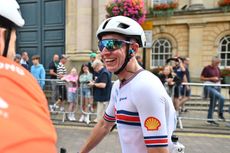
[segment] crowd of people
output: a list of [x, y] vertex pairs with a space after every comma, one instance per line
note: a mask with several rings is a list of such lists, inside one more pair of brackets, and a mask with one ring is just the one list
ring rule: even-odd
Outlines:
[[[191, 92], [191, 88], [188, 83], [190, 83], [189, 60], [189, 58], [185, 57], [173, 57], [175, 58], [171, 58], [166, 61], [166, 65], [164, 66], [162, 71], [160, 71], [158, 75], [165, 88], [167, 92], [171, 97], [173, 101], [174, 107], [178, 114], [181, 112], [186, 112], [189, 110], [184, 108], [184, 103], [190, 99]], [[203, 81], [204, 85], [203, 92], [203, 97], [205, 98], [209, 98], [210, 100], [207, 118], [208, 118], [207, 123], [211, 125], [218, 126], [219, 126], [219, 124], [213, 120], [213, 114], [216, 106], [218, 106], [218, 115], [219, 120], [225, 121], [223, 108], [225, 99], [223, 95], [221, 95], [221, 86], [220, 88], [221, 80], [221, 72], [219, 68], [220, 60], [219, 56], [214, 56], [211, 61], [210, 65], [204, 67], [201, 73], [200, 80]], [[218, 105], [217, 104], [218, 101]]]
[[190, 86], [186, 84], [182, 84], [184, 83], [188, 83], [190, 82], [189, 65], [189, 58], [175, 57], [173, 58], [171, 58], [166, 61], [166, 65], [163, 68], [163, 69], [158, 75], [166, 90], [171, 97], [172, 98], [175, 109], [178, 113], [181, 112], [185, 112], [188, 110], [184, 108], [184, 103], [189, 100], [190, 95], [191, 93]]
[[[97, 105], [97, 116], [94, 122], [96, 122], [103, 116], [103, 111], [107, 108], [111, 89], [111, 73], [107, 71], [100, 59], [97, 59], [97, 54], [93, 52], [89, 55], [90, 59], [89, 62], [81, 65], [80, 73], [78, 75], [77, 68], [72, 68], [70, 74], [67, 74], [67, 68], [64, 66], [68, 59], [66, 55], [61, 55], [60, 60], [57, 54], [53, 55], [53, 59], [49, 64], [49, 77], [54, 80], [51, 82], [52, 90], [51, 103], [50, 107], [51, 111], [59, 110], [64, 112], [64, 101], [68, 101], [69, 105], [67, 110], [69, 113], [66, 118], [70, 121], [76, 121], [75, 110], [78, 99], [77, 95], [80, 91], [82, 102], [81, 115], [78, 121], [81, 122], [85, 122], [88, 124], [91, 122], [89, 112], [94, 112], [94, 101]], [[158, 76], [173, 101], [174, 107], [178, 115], [183, 112], [187, 112], [189, 110], [184, 107], [185, 102], [190, 99], [191, 92], [191, 88], [188, 84], [190, 81], [189, 62], [189, 58], [185, 57], [175, 57], [167, 59], [166, 64], [163, 68], [163, 70], [159, 72]], [[218, 123], [212, 120], [214, 110], [218, 101], [218, 116], [220, 120], [225, 120], [223, 113], [224, 101], [223, 95], [221, 95], [219, 86], [220, 82], [220, 70], [218, 66], [221, 60], [217, 57], [213, 57], [211, 65], [205, 67], [201, 74], [201, 81], [204, 81], [204, 84], [215, 84], [218, 86], [204, 86], [204, 97], [210, 98], [210, 102], [208, 112], [208, 119], [207, 123], [218, 126]], [[41, 88], [44, 89], [46, 72], [42, 64], [40, 64], [40, 57], [37, 55], [32, 56], [32, 66], [29, 66], [29, 58], [28, 54], [25, 50], [21, 55], [16, 53], [14, 61], [22, 65], [26, 69], [30, 71], [37, 80]], [[143, 68], [143, 64], [141, 60], [141, 56], [137, 55], [136, 59], [139, 65]]]

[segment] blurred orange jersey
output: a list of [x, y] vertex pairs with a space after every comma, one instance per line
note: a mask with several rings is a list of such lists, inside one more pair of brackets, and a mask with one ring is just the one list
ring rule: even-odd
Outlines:
[[32, 76], [29, 72], [19, 65], [8, 59], [4, 57], [0, 56], [0, 140], [0, 153], [56, 153], [56, 140], [57, 138], [55, 130], [50, 119], [49, 111], [48, 110], [46, 97], [40, 88], [36, 80]]

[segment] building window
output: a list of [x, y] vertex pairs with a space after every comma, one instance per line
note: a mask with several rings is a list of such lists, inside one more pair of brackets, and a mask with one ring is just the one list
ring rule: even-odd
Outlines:
[[166, 62], [167, 59], [172, 57], [172, 50], [171, 43], [166, 39], [159, 39], [157, 40], [153, 43], [151, 59], [152, 61], [151, 66], [153, 67], [164, 66]]
[[230, 35], [223, 37], [220, 42], [219, 47], [219, 53], [221, 60], [221, 66], [224, 67], [228, 66], [229, 68], [230, 64]]

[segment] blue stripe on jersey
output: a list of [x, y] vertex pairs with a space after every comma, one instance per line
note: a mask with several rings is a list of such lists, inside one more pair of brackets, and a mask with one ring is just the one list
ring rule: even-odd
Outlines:
[[167, 147], [169, 145], [167, 144], [161, 144], [163, 145], [158, 144], [156, 145], [147, 145], [145, 146], [149, 148], [150, 147]]
[[136, 122], [127, 122], [119, 120], [117, 120], [117, 123], [122, 124], [130, 125], [135, 126], [141, 126], [141, 123], [136, 123], [138, 122], [134, 123]]
[[138, 112], [132, 112], [123, 110], [119, 110], [118, 109], [117, 114], [123, 114], [128, 115], [139, 116]]
[[143, 138], [146, 139], [151, 139], [164, 138], [168, 138], [168, 136], [166, 135], [162, 135], [164, 136], [148, 136]]

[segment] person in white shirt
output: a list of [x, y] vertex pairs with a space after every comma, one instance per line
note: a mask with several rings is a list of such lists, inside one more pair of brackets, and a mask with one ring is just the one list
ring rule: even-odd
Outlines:
[[117, 75], [119, 79], [114, 83], [111, 94], [110, 102], [103, 119], [99, 121], [93, 130], [88, 140], [82, 148], [80, 153], [87, 153], [95, 147], [105, 136], [109, 132], [116, 122], [122, 150], [122, 153], [169, 153], [171, 145], [171, 136], [175, 127], [176, 116], [172, 101], [171, 100], [159, 79], [154, 75], [148, 71], [142, 69], [142, 68], [138, 63], [135, 57], [139, 47], [144, 47], [146, 43], [144, 31], [138, 23], [132, 19], [122, 16], [116, 16], [105, 20], [99, 27], [97, 32], [97, 36], [99, 40], [98, 44], [102, 59], [104, 62], [107, 69]]

